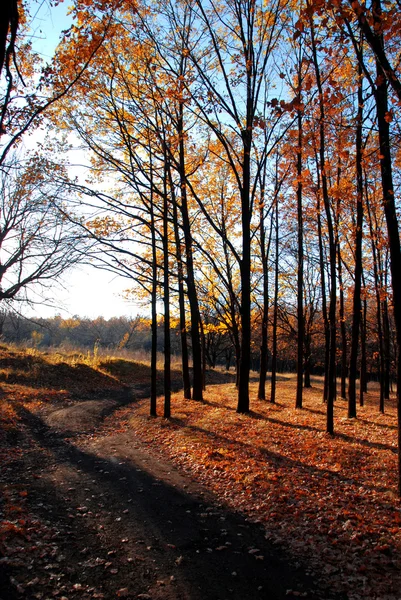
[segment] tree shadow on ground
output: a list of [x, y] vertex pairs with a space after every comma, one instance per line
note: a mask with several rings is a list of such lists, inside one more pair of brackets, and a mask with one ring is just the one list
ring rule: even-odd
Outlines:
[[[281, 600], [293, 597], [287, 589], [304, 591], [312, 582], [300, 569], [290, 564], [286, 556], [266, 540], [261, 528], [246, 521], [243, 517], [223, 510], [184, 489], [182, 477], [166, 471], [166, 481], [154, 475], [150, 464], [135, 449], [124, 447], [125, 455], [103, 457], [79, 448], [52, 431], [40, 417], [20, 406], [20, 415], [30, 435], [37, 445], [36, 456], [30, 454], [31, 468], [29, 483], [34, 483], [29, 499], [49, 525], [58, 532], [56, 543], [65, 560], [49, 569], [51, 575], [56, 567], [68, 585], [64, 594], [77, 584], [99, 590], [107, 600], [116, 599], [118, 587], [129, 588], [129, 597], [144, 593], [157, 600], [215, 600], [228, 597], [239, 600], [243, 598]], [[31, 586], [32, 594], [36, 593], [45, 575], [46, 560], [35, 571], [39, 581]], [[255, 547], [264, 560], [255, 559]], [[48, 469], [39, 468], [45, 458]], [[310, 592], [308, 598], [323, 597]], [[21, 464], [21, 475], [26, 475], [26, 469]], [[325, 589], [324, 598], [333, 596]], [[32, 480], [32, 467], [38, 477]]]
[[[297, 493], [298, 485], [299, 481], [307, 482], [313, 488], [317, 480], [322, 480], [326, 481], [331, 478], [340, 484], [354, 485], [355, 481], [352, 477], [348, 477], [340, 472], [323, 467], [318, 467], [284, 455], [273, 451], [263, 446], [256, 448], [252, 444], [228, 437], [195, 425], [190, 425], [182, 419], [178, 417], [170, 419], [174, 424], [186, 429], [192, 431], [212, 440], [213, 447], [225, 447], [232, 446], [243, 449], [247, 452], [251, 449], [253, 455], [259, 454], [261, 459], [261, 464], [266, 464], [275, 469], [285, 469], [292, 472], [297, 471], [291, 479], [293, 487], [292, 491], [295, 497]], [[390, 487], [376, 486], [362, 481], [361, 486], [367, 489], [371, 490], [384, 492], [391, 491]], [[345, 435], [346, 441], [356, 442], [369, 447], [376, 447], [375, 444], [364, 444], [365, 440], [355, 439]], [[301, 429], [309, 429], [302, 426], [297, 427], [293, 424], [276, 420], [272, 420], [278, 424]], [[394, 452], [394, 447], [384, 445], [379, 448]], [[316, 428], [308, 428], [314, 431], [322, 431]], [[314, 491], [309, 492], [313, 498]], [[308, 478], [304, 478], [304, 474], [308, 474]], [[280, 487], [277, 492], [280, 493]], [[221, 459], [225, 459], [223, 455]]]

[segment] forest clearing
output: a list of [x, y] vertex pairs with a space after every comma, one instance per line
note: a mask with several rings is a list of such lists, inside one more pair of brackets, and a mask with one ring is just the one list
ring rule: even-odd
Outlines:
[[[0, 334], [0, 450], [1, 465], [0, 600], [57, 600], [134, 598], [144, 600], [279, 600], [304, 597], [314, 600], [401, 600], [401, 203], [401, 0], [73, 0], [70, 8], [58, 0], [5, 0], [0, 33]], [[107, 319], [99, 308], [105, 285], [93, 300], [94, 318], [84, 313], [86, 294], [78, 289], [79, 313], [57, 310], [56, 283], [69, 288], [69, 274], [79, 268], [127, 282], [120, 294], [136, 313]], [[147, 354], [149, 363], [132, 357], [135, 349]], [[55, 38], [47, 32], [58, 13]], [[50, 308], [58, 311], [48, 318], [40, 315]]]
[[[172, 393], [170, 419], [149, 416], [150, 366], [125, 359], [72, 357], [2, 348], [0, 357], [2, 402], [0, 436], [2, 505], [0, 533], [2, 600], [61, 598], [113, 598], [203, 599], [244, 598], [274, 598], [292, 597], [397, 600], [401, 593], [401, 508], [397, 493], [397, 424], [395, 400], [390, 400], [383, 415], [378, 411], [378, 385], [371, 383], [357, 419], [348, 419], [346, 402], [339, 398], [335, 403], [336, 436], [326, 434], [321, 378], [313, 379], [313, 388], [305, 390], [304, 409], [294, 409], [295, 375], [279, 375], [276, 403], [253, 400], [253, 409], [247, 416], [235, 412], [236, 392], [233, 374], [221, 371], [209, 371], [203, 402], [183, 399], [181, 392]], [[160, 521], [157, 527], [146, 516], [140, 534], [138, 523], [150, 506]], [[184, 497], [164, 495], [165, 485]], [[257, 377], [251, 377], [251, 393], [256, 395]], [[200, 530], [190, 520], [196, 516], [204, 523]], [[179, 385], [180, 372], [173, 370], [173, 384]]]

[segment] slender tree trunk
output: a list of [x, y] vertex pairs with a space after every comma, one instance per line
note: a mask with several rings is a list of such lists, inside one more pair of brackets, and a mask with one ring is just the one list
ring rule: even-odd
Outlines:
[[356, 179], [357, 187], [355, 249], [355, 270], [352, 321], [351, 346], [349, 373], [349, 379], [348, 392], [349, 396], [348, 409], [348, 418], [356, 418], [356, 389], [358, 346], [360, 327], [361, 305], [362, 254], [363, 216], [363, 188], [362, 143], [363, 107], [363, 71], [359, 63], [358, 72], [358, 107], [356, 123]]
[[[303, 211], [302, 196], [303, 192], [302, 179], [302, 148], [303, 142], [302, 119], [302, 112], [298, 109], [297, 114], [298, 137], [297, 160], [297, 212], [298, 242], [297, 287], [297, 325], [298, 329], [297, 334], [297, 378], [296, 397], [295, 408], [302, 408], [303, 392], [304, 332], [304, 311], [303, 300], [304, 278], [304, 255], [303, 238], [304, 234], [303, 225]], [[298, 77], [298, 85], [301, 86], [301, 75], [299, 72]]]
[[360, 406], [364, 406], [364, 395], [367, 391], [367, 363], [366, 340], [366, 331], [367, 309], [367, 302], [366, 297], [364, 294], [363, 302], [363, 306], [361, 324], [361, 340], [360, 379], [359, 402]]
[[261, 336], [260, 359], [259, 385], [258, 388], [258, 397], [261, 401], [266, 399], [266, 384], [268, 364], [268, 280], [264, 279], [263, 285], [264, 289], [264, 299], [262, 313]]
[[261, 335], [260, 362], [260, 369], [258, 393], [258, 398], [262, 400], [266, 400], [266, 384], [268, 364], [268, 320], [269, 298], [269, 275], [268, 264], [272, 234], [273, 218], [270, 219], [270, 231], [267, 245], [266, 246], [265, 213], [264, 205], [265, 197], [264, 193], [265, 185], [265, 181], [260, 182], [262, 191], [260, 205], [260, 235], [261, 257], [263, 273], [263, 301]]
[[150, 406], [150, 416], [157, 416], [157, 285], [158, 287], [157, 278], [157, 260], [156, 237], [154, 213], [153, 195], [151, 191], [150, 208], [151, 232], [152, 256], [152, 281], [151, 304], [151, 383]]
[[273, 318], [272, 345], [272, 363], [271, 386], [271, 392], [270, 401], [275, 404], [276, 398], [277, 363], [277, 334], [278, 310], [279, 262], [279, 224], [278, 197], [277, 195], [275, 206], [275, 272], [274, 295]]
[[[401, 276], [401, 261], [400, 242], [392, 173], [392, 161], [390, 147], [390, 129], [388, 117], [389, 112], [388, 103], [388, 84], [381, 64], [376, 60], [377, 84], [375, 98], [376, 102], [380, 150], [380, 161], [383, 195], [383, 200], [388, 234], [390, 253], [390, 265], [392, 280], [394, 315], [396, 334], [397, 374], [397, 406], [398, 428], [398, 488], [401, 496]], [[379, 26], [373, 33], [382, 50], [384, 47], [381, 24], [381, 5], [380, 0], [374, 0], [372, 5], [374, 20]]]
[[330, 337], [329, 322], [327, 308], [327, 301], [325, 267], [325, 258], [323, 244], [323, 238], [321, 216], [320, 194], [321, 192], [318, 158], [316, 155], [316, 162], [318, 181], [317, 205], [316, 209], [317, 215], [318, 243], [319, 247], [319, 260], [321, 284], [322, 302], [322, 311], [324, 327], [325, 350], [324, 351], [324, 382], [323, 401], [327, 403], [328, 393], [328, 374], [330, 345]]
[[[335, 224], [335, 241], [337, 256], [338, 281], [339, 295], [339, 316], [341, 343], [341, 357], [340, 380], [340, 397], [344, 399], [346, 398], [346, 385], [348, 370], [347, 341], [345, 318], [345, 307], [343, 283], [342, 262], [340, 238], [340, 226], [339, 226], [341, 215], [341, 204], [339, 196], [336, 203]], [[340, 147], [338, 148], [337, 167], [337, 188], [340, 189], [342, 171]], [[341, 137], [339, 137], [339, 147], [341, 143]]]
[[327, 433], [334, 434], [334, 402], [336, 394], [336, 302], [337, 298], [336, 289], [336, 248], [333, 223], [328, 188], [326, 169], [325, 128], [325, 113], [324, 96], [317, 54], [317, 47], [315, 39], [314, 25], [311, 17], [310, 22], [311, 36], [312, 56], [315, 69], [316, 80], [319, 96], [319, 150], [320, 170], [322, 185], [322, 193], [329, 239], [330, 279], [330, 298], [328, 319], [329, 323], [329, 353], [328, 376], [327, 416], [326, 427]]
[[379, 411], [384, 413], [385, 387], [385, 357], [382, 308], [382, 301], [381, 297], [382, 293], [382, 281], [379, 275], [381, 256], [380, 248], [378, 248], [373, 226], [373, 218], [371, 212], [368, 194], [366, 189], [365, 196], [365, 201], [367, 209], [368, 221], [372, 252], [374, 273], [376, 304], [376, 317], [377, 321], [379, 357], [378, 365], [379, 371], [380, 397], [379, 404]]
[[191, 230], [188, 208], [186, 177], [185, 146], [184, 141], [184, 125], [183, 104], [180, 103], [177, 130], [179, 137], [179, 170], [181, 189], [181, 210], [186, 253], [188, 298], [190, 307], [192, 352], [193, 362], [193, 399], [201, 401], [203, 397], [202, 353], [201, 350], [200, 327], [200, 315], [195, 280], [193, 260], [193, 248]]
[[[201, 338], [202, 360], [202, 385], [204, 391], [206, 388], [206, 342], [204, 330], [203, 323], [202, 319], [200, 319], [200, 332]], [[215, 359], [213, 362], [213, 369], [215, 365]]]
[[239, 387], [240, 367], [240, 355], [241, 353], [239, 336], [238, 338], [238, 342], [235, 347], [236, 349], [235, 354], [236, 374], [236, 379], [235, 383], [237, 390]]
[[[240, 266], [241, 282], [241, 347], [239, 373], [238, 398], [237, 413], [249, 413], [249, 380], [251, 353], [250, 351], [251, 339], [251, 234], [250, 225], [251, 219], [250, 196], [250, 161], [252, 138], [252, 125], [250, 125], [250, 131], [248, 128], [242, 132], [243, 146], [243, 178], [241, 194], [242, 249], [242, 257]], [[249, 118], [246, 119], [248, 124]]]
[[226, 371], [228, 371], [230, 370], [232, 355], [232, 350], [230, 349], [226, 349], [225, 354], [225, 360], [226, 366], [225, 364]]
[[390, 345], [390, 327], [388, 309], [388, 301], [386, 296], [382, 303], [383, 325], [383, 332], [384, 354], [384, 399], [387, 400], [390, 398], [390, 381], [391, 361], [390, 354], [391, 356]]
[[388, 304], [388, 251], [386, 251], [384, 259], [382, 256], [382, 264], [381, 271], [383, 274], [381, 279], [382, 285], [381, 290], [383, 299], [382, 302], [383, 328], [384, 359], [384, 399], [388, 400], [390, 397], [391, 367], [391, 345], [390, 326]]
[[176, 249], [176, 254], [178, 273], [178, 291], [179, 307], [180, 329], [180, 334], [182, 361], [182, 367], [183, 389], [185, 399], [191, 399], [191, 388], [189, 370], [189, 359], [187, 335], [185, 303], [184, 284], [184, 277], [180, 235], [179, 236], [178, 216], [177, 203], [173, 199], [173, 213], [174, 229]]
[[346, 397], [347, 360], [347, 341], [345, 321], [344, 293], [343, 290], [342, 265], [341, 253], [339, 240], [337, 240], [336, 247], [337, 245], [338, 268], [339, 296], [339, 317], [340, 323], [341, 345], [341, 370], [340, 393], [341, 398], [345, 399]]
[[169, 278], [169, 247], [168, 206], [167, 181], [167, 172], [165, 172], [164, 179], [163, 210], [163, 251], [164, 255], [163, 262], [164, 276], [163, 283], [164, 305], [164, 418], [170, 418], [171, 414], [171, 351], [170, 328], [170, 301]]
[[378, 334], [379, 356], [379, 381], [380, 389], [379, 410], [383, 415], [385, 411], [385, 378], [384, 355], [384, 350], [383, 337], [382, 324], [381, 307], [380, 296], [376, 298], [377, 306], [377, 318]]

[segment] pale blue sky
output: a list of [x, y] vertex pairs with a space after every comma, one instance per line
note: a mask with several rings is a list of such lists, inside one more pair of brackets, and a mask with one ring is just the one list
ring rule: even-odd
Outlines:
[[[122, 299], [123, 290], [130, 287], [128, 280], [114, 276], [110, 273], [89, 267], [82, 267], [70, 271], [64, 276], [63, 287], [57, 285], [51, 286], [51, 294], [55, 300], [55, 307], [35, 305], [33, 311], [36, 316], [50, 317], [60, 313], [64, 317], [75, 315], [82, 317], [95, 318], [100, 315], [109, 318], [116, 316], [132, 316], [138, 312], [138, 307]], [[55, 7], [50, 7], [46, 0], [30, 0], [29, 4], [31, 15], [34, 19], [32, 31], [32, 41], [35, 51], [39, 53], [45, 61], [51, 57], [59, 41], [62, 30], [68, 29], [72, 22], [72, 18], [66, 15], [71, 4], [70, 0], [66, 0]], [[29, 142], [29, 147], [36, 136], [32, 135]], [[31, 309], [24, 311], [32, 316]]]

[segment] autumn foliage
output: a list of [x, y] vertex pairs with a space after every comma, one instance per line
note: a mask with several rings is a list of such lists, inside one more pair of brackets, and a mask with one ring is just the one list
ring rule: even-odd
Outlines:
[[[68, 265], [63, 259], [84, 260], [128, 279], [127, 295], [146, 307], [151, 338], [150, 402], [119, 413], [124, 427], [150, 443], [155, 441], [182, 467], [211, 487], [224, 501], [263, 523], [272, 539], [285, 544], [329, 579], [334, 589], [353, 598], [392, 598], [398, 588], [400, 513], [395, 491], [401, 492], [401, 258], [399, 225], [401, 80], [399, 54], [401, 23], [399, 2], [308, 0], [297, 4], [280, 0], [191, 1], [76, 0], [71, 11], [75, 19], [48, 66], [37, 66], [30, 43], [18, 66], [13, 27], [2, 82], [1, 136], [2, 215], [16, 215], [0, 227], [9, 262], [2, 264], [1, 287], [15, 274], [3, 299], [15, 300], [26, 287], [60, 275]], [[70, 379], [69, 394], [83, 381], [81, 393], [122, 393], [135, 384], [121, 362], [102, 364], [47, 365], [45, 360], [20, 358], [22, 367], [9, 373], [5, 357], [3, 381], [19, 386], [16, 401], [24, 407], [26, 388], [53, 389], [60, 378]], [[24, 162], [14, 153], [26, 132], [36, 126], [47, 127], [48, 139], [32, 160]], [[230, 385], [205, 389], [208, 366], [236, 366]], [[88, 159], [83, 175], [58, 158], [84, 148]], [[4, 430], [18, 419], [12, 391], [4, 403]], [[184, 394], [177, 394], [171, 351], [178, 346]], [[127, 347], [135, 328], [134, 323], [119, 341], [120, 348]], [[21, 33], [29, 30], [28, 12], [21, 8]], [[37, 260], [39, 270], [26, 277], [24, 268]], [[157, 350], [163, 345], [163, 374], [158, 371]], [[285, 368], [297, 372], [296, 382], [279, 374]], [[37, 250], [46, 240], [50, 243], [49, 257]], [[252, 367], [259, 371], [258, 390], [251, 379]], [[26, 218], [38, 189], [32, 220]], [[15, 179], [23, 186], [18, 194], [12, 184]], [[39, 345], [41, 333], [34, 332], [33, 343]], [[64, 326], [75, 329], [74, 318]]]

